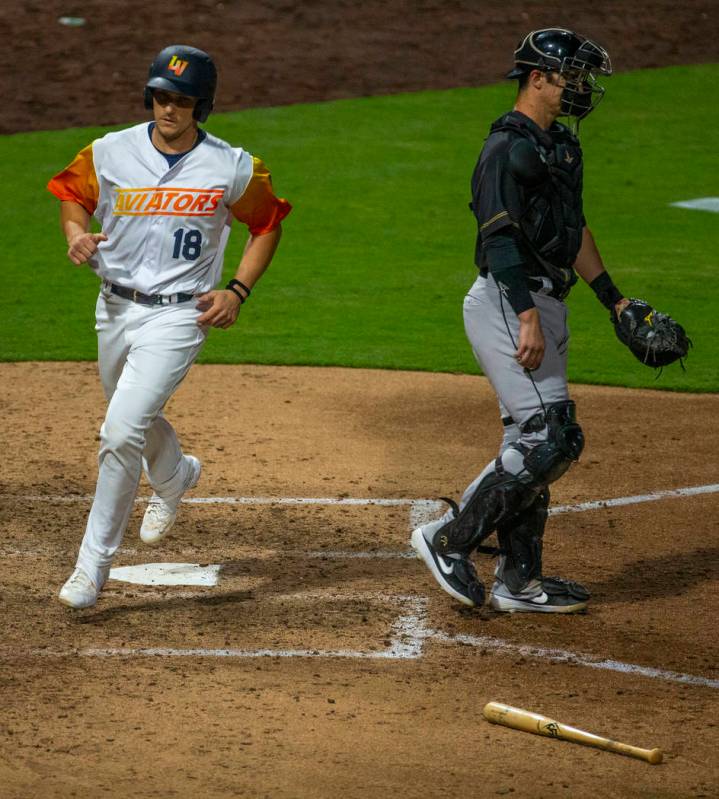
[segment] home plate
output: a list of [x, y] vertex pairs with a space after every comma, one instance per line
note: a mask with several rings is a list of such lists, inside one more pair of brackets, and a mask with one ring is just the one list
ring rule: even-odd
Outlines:
[[204, 565], [188, 563], [148, 563], [110, 569], [109, 578], [134, 584], [146, 585], [183, 586], [213, 586], [217, 584], [220, 567], [219, 564]]
[[671, 203], [672, 206], [676, 207], [714, 212], [719, 213], [719, 197], [707, 197], [705, 198], [699, 198], [690, 200]]

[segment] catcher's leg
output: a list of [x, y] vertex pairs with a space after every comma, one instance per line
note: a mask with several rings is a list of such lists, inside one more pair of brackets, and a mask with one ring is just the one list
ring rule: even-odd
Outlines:
[[[549, 297], [536, 296], [546, 343], [542, 365], [530, 375], [516, 363], [515, 356], [519, 322], [511, 309], [505, 308], [502, 297], [494, 280], [479, 277], [465, 299], [464, 308], [465, 329], [477, 360], [498, 394], [502, 416], [506, 419], [505, 435], [499, 458], [491, 462], [466, 490], [459, 507], [439, 520], [414, 530], [412, 544], [439, 584], [446, 592], [468, 605], [481, 604], [484, 592], [470, 558], [471, 551], [501, 523], [530, 506], [545, 484], [543, 480], [536, 481], [524, 464], [525, 457], [532, 449], [545, 443], [548, 437], [546, 420], [539, 422], [536, 417], [553, 404], [568, 402], [566, 375], [566, 307]], [[546, 465], [548, 453], [544, 452], [537, 466]]]
[[547, 520], [550, 497], [549, 488], [539, 494], [528, 508], [503, 524], [498, 525], [497, 536], [501, 550], [495, 574], [512, 593], [519, 594], [533, 581], [538, 580], [541, 576], [543, 534]]
[[[433, 543], [441, 554], [455, 554], [467, 555], [495, 530], [526, 511], [549, 484], [559, 478], [580, 455], [584, 445], [583, 433], [576, 419], [574, 401], [568, 400], [550, 405], [545, 412], [538, 413], [521, 426], [521, 438], [507, 447], [470, 486], [465, 493], [462, 503], [434, 534]], [[534, 443], [539, 432], [545, 437], [540, 443]]]
[[470, 556], [473, 551], [495, 528], [501, 519], [512, 517], [533, 500], [536, 491], [527, 480], [520, 479], [519, 475], [524, 472], [524, 452], [517, 446], [508, 446], [498, 458], [490, 463], [465, 491], [461, 507], [451, 502], [452, 508], [440, 519], [418, 528], [412, 534], [411, 543], [418, 555], [425, 563], [442, 589], [462, 603], [471, 606], [483, 605], [485, 592]]
[[545, 489], [526, 510], [507, 522], [498, 526], [497, 535], [500, 547], [500, 553], [490, 598], [490, 606], [496, 610], [514, 612], [518, 611], [568, 613], [584, 610], [590, 595], [584, 587], [576, 583], [553, 577], [543, 577], [542, 572], [542, 554], [543, 536], [548, 513], [549, 490]]
[[[440, 520], [415, 530], [412, 536], [412, 545], [427, 565], [441, 587], [452, 596], [467, 605], [478, 605], [483, 601], [484, 591], [470, 558], [471, 553], [495, 530], [501, 530], [505, 562], [509, 552], [509, 566], [513, 585], [522, 587], [520, 595], [528, 592], [532, 599], [549, 591], [551, 586], [535, 579], [541, 574], [541, 541], [549, 498], [547, 485], [562, 475], [582, 451], [583, 434], [574, 417], [574, 402], [568, 401], [551, 405], [545, 413], [536, 416], [523, 426], [520, 440], [509, 445], [468, 488], [463, 497], [461, 506], [456, 505]], [[541, 426], [547, 440], [532, 446], [525, 442], [533, 440]], [[549, 603], [540, 598], [538, 602], [550, 606], [565, 606], [565, 602]], [[519, 532], [510, 540], [506, 534], [515, 529]]]

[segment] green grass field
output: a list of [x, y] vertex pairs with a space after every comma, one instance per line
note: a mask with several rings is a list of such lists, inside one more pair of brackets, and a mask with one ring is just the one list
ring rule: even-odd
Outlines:
[[[513, 104], [513, 85], [501, 85], [245, 111], [209, 117], [208, 130], [264, 158], [272, 170], [276, 190], [294, 204], [278, 255], [233, 330], [211, 332], [202, 362], [337, 365], [477, 373], [462, 327], [461, 299], [476, 274], [472, 259], [476, 224], [467, 207], [470, 176], [490, 122]], [[607, 97], [581, 128], [585, 157], [585, 203], [587, 219], [616, 283], [627, 295], [643, 297], [683, 322], [695, 344], [683, 373], [677, 364], [657, 379], [617, 343], [606, 313], [583, 283], [569, 297], [572, 342], [569, 374], [571, 381], [695, 391], [719, 391], [719, 370], [709, 342], [717, 307], [716, 267], [718, 215], [669, 207], [672, 201], [717, 195], [715, 147], [711, 136], [719, 115], [708, 89], [719, 77], [719, 64], [620, 74], [607, 79]], [[96, 356], [93, 313], [98, 279], [86, 268], [74, 268], [66, 258], [56, 201], [45, 189], [46, 181], [104, 129], [94, 128], [2, 136], [0, 174], [8, 196], [0, 215], [5, 254], [5, 290], [0, 293], [0, 360], [92, 360]], [[244, 241], [243, 231], [237, 227], [227, 252], [226, 273], [233, 271]]]

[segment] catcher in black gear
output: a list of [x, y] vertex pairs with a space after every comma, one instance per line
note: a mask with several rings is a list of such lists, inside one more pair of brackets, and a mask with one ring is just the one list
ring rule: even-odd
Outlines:
[[[583, 155], [578, 135], [579, 123], [595, 110], [605, 91], [599, 81], [612, 73], [609, 55], [599, 43], [567, 29], [548, 28], [528, 33], [514, 50], [515, 65], [507, 77], [519, 81], [514, 108], [492, 124], [472, 177], [470, 207], [478, 225], [474, 261], [480, 273], [464, 299], [464, 326], [477, 361], [496, 392], [504, 433], [498, 453], [466, 488], [459, 504], [449, 500], [450, 509], [439, 519], [420, 526], [412, 533], [411, 544], [443, 591], [467, 606], [483, 605], [486, 594], [471, 557], [475, 551], [491, 551], [498, 556], [494, 582], [487, 598], [490, 606], [500, 612], [574, 613], [586, 609], [590, 592], [572, 580], [548, 576], [543, 569], [543, 537], [549, 513], [550, 487], [579, 459], [585, 440], [567, 380], [568, 337], [566, 298], [579, 278], [586, 282], [610, 314], [618, 336], [643, 363], [658, 368], [685, 356], [690, 342], [680, 325], [642, 301], [628, 299], [615, 285], [603, 263], [583, 211]], [[496, 533], [498, 548], [488, 548], [483, 541]]]

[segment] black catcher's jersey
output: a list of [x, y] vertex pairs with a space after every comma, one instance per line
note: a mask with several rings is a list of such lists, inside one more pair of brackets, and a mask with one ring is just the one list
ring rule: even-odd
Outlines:
[[472, 177], [472, 208], [478, 223], [475, 263], [485, 272], [482, 255], [483, 243], [491, 235], [504, 228], [511, 227], [525, 261], [524, 268], [528, 275], [547, 275], [558, 285], [570, 287], [578, 279], [572, 268], [581, 246], [583, 228], [585, 224], [582, 202], [583, 169], [581, 148], [578, 139], [564, 126], [556, 122], [546, 132], [521, 112], [512, 111], [493, 123]]

